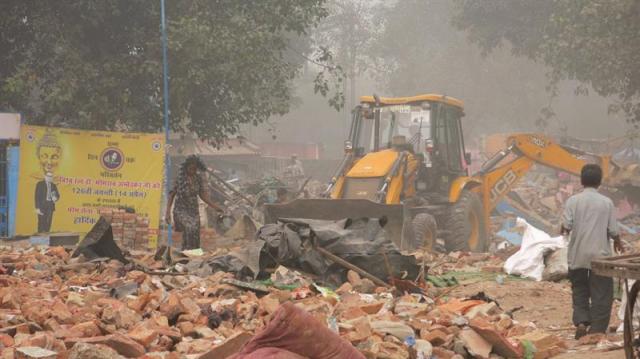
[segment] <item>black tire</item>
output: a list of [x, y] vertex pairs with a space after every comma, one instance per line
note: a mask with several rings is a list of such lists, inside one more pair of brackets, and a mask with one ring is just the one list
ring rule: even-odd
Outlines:
[[478, 195], [464, 189], [457, 202], [451, 206], [446, 225], [448, 233], [445, 239], [445, 247], [448, 252], [459, 251], [485, 252], [488, 246], [488, 241], [486, 231], [486, 224], [484, 220], [482, 203]]
[[412, 223], [414, 233], [414, 237], [412, 245], [413, 249], [421, 249], [431, 251], [436, 241], [437, 229], [436, 219], [431, 215], [427, 213], [419, 213], [413, 218]]

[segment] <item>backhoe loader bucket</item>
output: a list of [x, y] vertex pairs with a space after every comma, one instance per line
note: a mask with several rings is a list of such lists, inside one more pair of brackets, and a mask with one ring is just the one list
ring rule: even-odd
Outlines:
[[402, 239], [404, 218], [403, 205], [392, 205], [382, 204], [363, 199], [298, 199], [284, 204], [269, 204], [265, 205], [265, 223], [274, 223], [280, 218], [298, 218], [324, 220], [339, 220], [347, 218], [386, 218], [385, 230], [390, 239], [400, 248]]

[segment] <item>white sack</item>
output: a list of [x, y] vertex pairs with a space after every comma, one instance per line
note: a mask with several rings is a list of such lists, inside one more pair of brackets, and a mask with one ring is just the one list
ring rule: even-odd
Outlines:
[[517, 217], [516, 226], [525, 228], [522, 242], [520, 250], [507, 259], [503, 267], [506, 273], [531, 278], [541, 282], [543, 272], [545, 268], [544, 261], [544, 254], [548, 251], [566, 247], [566, 243], [562, 236], [552, 237], [544, 231], [538, 229], [531, 225], [525, 220]]

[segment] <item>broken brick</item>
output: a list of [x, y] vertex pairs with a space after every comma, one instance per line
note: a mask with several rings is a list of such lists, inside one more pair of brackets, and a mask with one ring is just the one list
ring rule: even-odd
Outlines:
[[20, 347], [16, 349], [15, 354], [15, 359], [55, 359], [57, 356], [57, 352], [50, 350], [38, 347], [32, 346], [26, 346], [24, 347]]
[[57, 322], [63, 324], [69, 324], [73, 322], [73, 315], [69, 309], [66, 304], [56, 299], [53, 304], [53, 305], [46, 309], [51, 310], [51, 316], [56, 319]]
[[92, 321], [88, 322], [80, 323], [68, 329], [69, 336], [83, 338], [97, 336], [103, 335], [100, 329], [96, 323]]
[[492, 349], [492, 345], [481, 336], [472, 329], [467, 327], [460, 332], [459, 337], [460, 338], [471, 355], [477, 358], [489, 358]]
[[141, 324], [132, 329], [128, 334], [129, 337], [139, 343], [147, 349], [155, 339], [156, 340], [159, 336], [158, 332], [152, 328], [145, 324]]
[[349, 270], [347, 273], [347, 279], [350, 284], [355, 287], [355, 286], [360, 285], [361, 280], [362, 280], [359, 274], [356, 272], [352, 270]]
[[334, 291], [338, 294], [344, 294], [352, 291], [353, 289], [353, 288], [350, 282], [345, 282], [338, 288]]
[[170, 338], [166, 336], [162, 335], [161, 335], [156, 342], [153, 343], [149, 348], [149, 352], [163, 352], [173, 350], [174, 346], [174, 341]]
[[529, 341], [535, 346], [536, 350], [534, 357], [536, 359], [545, 359], [560, 352], [564, 352], [567, 346], [563, 340], [552, 334], [547, 333], [537, 330], [515, 338], [513, 338], [522, 342]]
[[438, 309], [452, 313], [460, 314], [464, 314], [472, 308], [478, 305], [485, 304], [486, 302], [479, 300], [467, 300], [453, 299], [448, 302], [444, 304], [438, 305]]
[[193, 323], [184, 321], [186, 322], [180, 322], [176, 325], [180, 331], [180, 333], [184, 336], [194, 336], [195, 334], [195, 326]]
[[145, 353], [145, 349], [142, 345], [127, 337], [120, 334], [112, 334], [112, 335], [88, 338], [74, 338], [65, 340], [67, 347], [71, 347], [77, 343], [101, 344], [110, 347], [123, 356], [131, 358], [136, 358], [143, 355]]
[[349, 307], [342, 313], [341, 313], [340, 317], [345, 320], [348, 320], [362, 317], [367, 315], [367, 313], [363, 311], [360, 307]]
[[274, 296], [270, 294], [260, 298], [259, 302], [260, 306], [262, 309], [264, 311], [268, 314], [272, 314], [276, 311], [280, 304], [280, 301]]
[[450, 350], [444, 348], [438, 347], [433, 347], [432, 351], [432, 355], [437, 358], [442, 359], [449, 359], [453, 358], [456, 354], [456, 353]]
[[109, 347], [102, 345], [97, 345], [86, 343], [76, 343], [71, 349], [68, 354], [68, 359], [89, 359], [87, 358], [96, 359], [119, 359], [124, 357], [120, 356], [116, 351]]
[[0, 349], [11, 347], [14, 345], [14, 341], [13, 337], [3, 333], [0, 333]]
[[374, 314], [378, 313], [383, 306], [384, 306], [384, 302], [376, 302], [378, 303], [373, 303], [361, 306], [360, 307], [361, 310], [367, 314], [373, 315]]
[[238, 353], [243, 346], [252, 338], [252, 335], [246, 332], [240, 332], [229, 338], [222, 343], [215, 346], [207, 352], [202, 355], [197, 359], [210, 359], [227, 358], [234, 354]]
[[524, 350], [520, 342], [511, 340], [505, 337], [498, 332], [493, 325], [480, 318], [473, 318], [470, 323], [469, 326], [493, 346], [494, 352], [506, 358], [518, 358], [523, 356]]
[[350, 322], [353, 327], [353, 329], [346, 335], [346, 339], [350, 342], [354, 344], [358, 343], [367, 339], [373, 334], [372, 329], [367, 318], [365, 317], [361, 317]]
[[441, 330], [436, 329], [434, 330], [421, 330], [420, 334], [420, 338], [428, 341], [434, 346], [440, 346], [446, 343], [449, 338], [449, 334], [448, 334]]
[[495, 302], [486, 303], [480, 304], [471, 308], [467, 310], [465, 314], [464, 314], [466, 318], [472, 319], [478, 316], [482, 316], [486, 317], [493, 314], [496, 314], [499, 309]]
[[501, 318], [496, 324], [497, 329], [502, 332], [504, 332], [511, 328], [513, 324], [513, 320], [509, 318]]
[[194, 354], [203, 353], [207, 352], [212, 349], [213, 345], [212, 341], [207, 339], [197, 339], [189, 340], [185, 339], [179, 343], [175, 347], [176, 351], [183, 354]]

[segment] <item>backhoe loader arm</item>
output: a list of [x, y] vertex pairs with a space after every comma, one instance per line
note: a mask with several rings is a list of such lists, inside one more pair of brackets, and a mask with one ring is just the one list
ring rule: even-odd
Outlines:
[[[504, 196], [508, 193], [521, 177], [525, 175], [535, 163], [576, 175], [580, 175], [580, 170], [588, 162], [576, 156], [587, 156], [593, 158], [603, 169], [604, 179], [610, 178], [619, 168], [608, 156], [596, 155], [558, 144], [542, 134], [514, 134], [507, 139], [508, 147], [486, 162], [475, 177], [481, 177], [483, 202], [486, 214], [490, 213]], [[515, 154], [516, 158], [504, 164], [499, 164], [511, 154]]]

